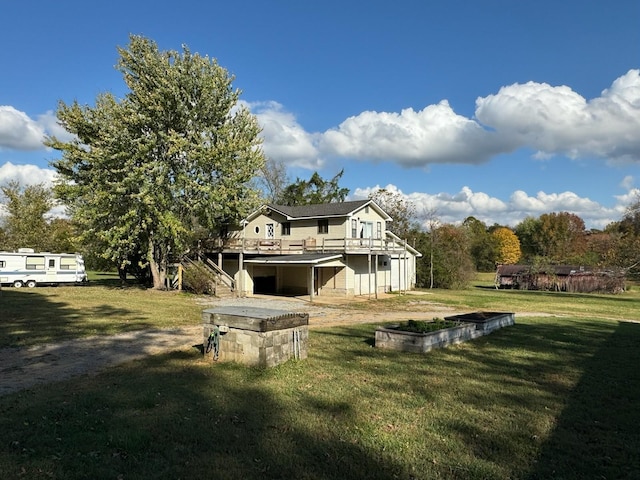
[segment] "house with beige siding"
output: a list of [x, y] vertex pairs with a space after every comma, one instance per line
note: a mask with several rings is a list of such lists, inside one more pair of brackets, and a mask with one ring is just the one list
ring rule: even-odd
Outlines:
[[264, 205], [246, 218], [237, 230], [231, 232], [218, 243], [216, 264], [233, 280], [235, 292], [240, 295], [269, 294], [323, 296], [331, 295], [346, 296], [367, 295], [376, 296], [381, 292], [404, 291], [414, 288], [416, 276], [416, 260], [421, 254], [386, 228], [391, 218], [372, 199], [337, 203], [298, 206]]

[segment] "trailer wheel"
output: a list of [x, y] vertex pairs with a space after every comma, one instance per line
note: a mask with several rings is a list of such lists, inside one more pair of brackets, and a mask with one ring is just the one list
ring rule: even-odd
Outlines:
[[23, 282], [21, 280], [17, 280], [13, 282], [13, 287], [17, 288], [21, 288], [23, 286]]
[[26, 286], [30, 288], [32, 288], [36, 287], [36, 281], [34, 280], [30, 280], [26, 282]]

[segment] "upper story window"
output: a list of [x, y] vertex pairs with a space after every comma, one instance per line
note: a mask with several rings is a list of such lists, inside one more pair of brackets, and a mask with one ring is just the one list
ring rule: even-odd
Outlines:
[[377, 222], [376, 233], [376, 237], [377, 239], [381, 239], [382, 237], [382, 224], [381, 222]]
[[318, 222], [318, 234], [327, 234], [329, 230], [329, 224], [328, 219], [319, 219]]
[[352, 219], [351, 222], [351, 238], [356, 238], [358, 237], [357, 232], [357, 221], [356, 219]]
[[289, 222], [283, 222], [281, 225], [281, 233], [283, 236], [287, 236], [291, 234], [291, 223]]
[[273, 239], [275, 236], [275, 225], [272, 223], [267, 223], [266, 226], [266, 238], [269, 239]]

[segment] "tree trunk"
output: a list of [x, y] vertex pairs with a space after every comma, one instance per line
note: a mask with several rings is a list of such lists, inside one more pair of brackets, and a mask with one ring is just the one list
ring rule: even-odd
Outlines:
[[166, 290], [167, 261], [167, 257], [162, 247], [154, 244], [152, 240], [149, 240], [149, 244], [148, 259], [153, 282], [153, 288], [157, 290]]
[[126, 285], [127, 275], [126, 267], [121, 263], [118, 267], [118, 274], [121, 284], [124, 287]]

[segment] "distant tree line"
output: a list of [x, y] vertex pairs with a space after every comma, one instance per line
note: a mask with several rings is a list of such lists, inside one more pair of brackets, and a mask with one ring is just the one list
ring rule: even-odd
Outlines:
[[[575, 214], [564, 212], [543, 214], [536, 218], [528, 216], [513, 228], [496, 224], [488, 225], [474, 217], [468, 217], [459, 225], [440, 223], [434, 211], [425, 225], [418, 224], [415, 217], [415, 207], [401, 195], [381, 188], [369, 196], [394, 218], [387, 228], [422, 253], [417, 266], [417, 287], [460, 288], [468, 284], [476, 272], [494, 272], [497, 264], [514, 264], [545, 265], [564, 264], [623, 269], [629, 277], [637, 277], [640, 263], [640, 198], [630, 205], [621, 219], [608, 225], [604, 230], [586, 229], [583, 220]], [[83, 227], [72, 218], [47, 217], [47, 213], [56, 203], [53, 191], [40, 184], [23, 187], [16, 181], [0, 187], [6, 211], [5, 219], [0, 225], [0, 250], [15, 250], [24, 246], [39, 251], [64, 252], [83, 252], [91, 269], [107, 269], [118, 267], [117, 263], [103, 257], [100, 242], [85, 241], [87, 237], [79, 230]], [[288, 197], [283, 193], [280, 199], [292, 205], [343, 201], [349, 191], [337, 185], [342, 171], [330, 180], [324, 180], [316, 171], [308, 181], [299, 179], [284, 186], [283, 192], [296, 192], [295, 197]], [[149, 274], [142, 266], [144, 259], [130, 256], [128, 273], [143, 279]], [[193, 232], [194, 241], [212, 233], [201, 230]], [[330, 185], [322, 198], [318, 198], [318, 185]], [[270, 200], [264, 191], [257, 192], [265, 203]], [[300, 189], [301, 185], [313, 185], [315, 188]]]

